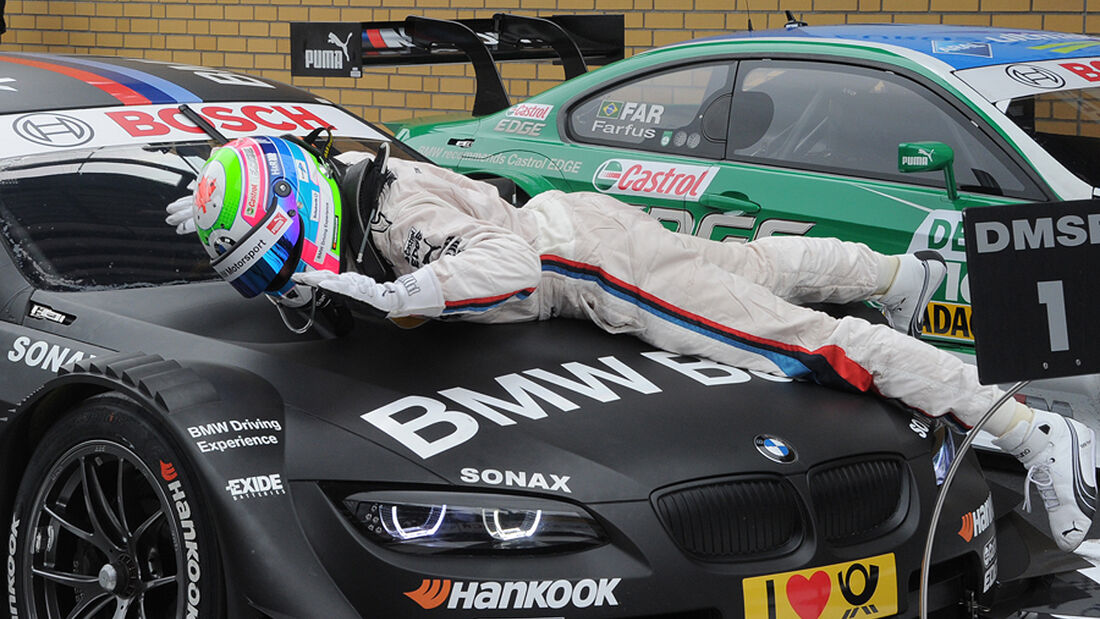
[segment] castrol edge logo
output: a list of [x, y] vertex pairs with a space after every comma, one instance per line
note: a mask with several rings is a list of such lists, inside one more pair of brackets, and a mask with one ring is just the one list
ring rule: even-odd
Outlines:
[[507, 117], [520, 118], [543, 121], [548, 117], [554, 106], [547, 104], [525, 103], [520, 103], [511, 107], [506, 114]]
[[700, 166], [680, 164], [670, 164], [646, 161], [619, 159], [604, 161], [597, 169], [591, 182], [597, 191], [611, 194], [680, 199], [694, 202], [699, 200], [719, 170], [718, 166]]

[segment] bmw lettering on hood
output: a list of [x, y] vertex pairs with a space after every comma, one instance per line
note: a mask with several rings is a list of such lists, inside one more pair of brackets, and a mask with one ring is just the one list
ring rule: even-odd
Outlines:
[[[561, 394], [561, 390], [603, 403], [621, 398], [606, 382], [643, 394], [661, 393], [662, 389], [615, 357], [604, 357], [599, 360], [608, 369], [600, 369], [576, 362], [561, 364], [571, 377], [538, 369], [498, 376], [494, 379], [512, 399], [506, 400], [460, 387], [439, 391], [440, 395], [470, 411], [452, 410], [447, 402], [422, 396], [407, 396], [364, 414], [362, 418], [422, 458], [426, 459], [458, 446], [474, 438], [480, 429], [476, 415], [500, 426], [516, 425], [517, 420], [502, 413], [506, 411], [521, 419], [540, 420], [549, 416], [535, 397], [562, 412], [579, 410], [581, 406]], [[751, 380], [748, 372], [711, 361], [687, 358], [664, 352], [645, 352], [642, 356], [705, 385], [742, 383]], [[549, 383], [557, 387], [557, 392], [541, 383]]]

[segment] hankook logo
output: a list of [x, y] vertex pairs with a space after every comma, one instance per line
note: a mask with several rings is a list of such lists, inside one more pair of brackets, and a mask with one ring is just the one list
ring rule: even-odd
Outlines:
[[[183, 540], [174, 540], [178, 543], [181, 542], [185, 551], [186, 565], [186, 607], [183, 611], [183, 616], [190, 618], [199, 616], [201, 608], [201, 563], [196, 531], [191, 508], [186, 494], [179, 480], [174, 480], [167, 485], [167, 489], [175, 506]], [[169, 462], [169, 467], [175, 468]]]
[[425, 610], [439, 608], [446, 602], [446, 609], [511, 610], [575, 608], [579, 609], [620, 605], [613, 592], [622, 578], [589, 578], [574, 582], [569, 580], [464, 582], [447, 579], [424, 579], [418, 589], [403, 593]]
[[27, 140], [41, 145], [53, 147], [69, 147], [78, 146], [88, 142], [93, 138], [94, 132], [91, 126], [82, 120], [70, 116], [54, 113], [32, 113], [18, 117], [13, 123], [13, 128], [16, 133]]
[[964, 541], [968, 543], [980, 535], [992, 524], [994, 515], [993, 510], [992, 497], [990, 494], [983, 504], [973, 511], [963, 514], [961, 520], [961, 527], [958, 534]]
[[12, 619], [16, 619], [18, 616], [17, 600], [15, 588], [16, 582], [16, 563], [18, 531], [20, 524], [20, 519], [14, 519], [12, 523], [9, 537], [6, 567], [7, 573], [8, 611]]

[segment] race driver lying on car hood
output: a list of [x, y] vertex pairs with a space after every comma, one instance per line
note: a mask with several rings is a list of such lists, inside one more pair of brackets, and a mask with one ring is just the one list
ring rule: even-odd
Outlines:
[[[543, 320], [558, 316], [591, 320], [609, 332], [631, 334], [664, 349], [748, 369], [801, 378], [843, 389], [875, 392], [933, 416], [949, 415], [964, 426], [973, 426], [1004, 394], [998, 387], [979, 384], [975, 367], [915, 338], [923, 308], [947, 272], [942, 259], [933, 253], [893, 256], [878, 254], [864, 245], [825, 238], [770, 237], [743, 244], [726, 244], [674, 233], [643, 212], [602, 194], [545, 191], [518, 209], [501, 199], [496, 188], [424, 162], [388, 160], [384, 147], [377, 158], [349, 152], [330, 162], [309, 140], [257, 137], [236, 139], [214, 151], [201, 172], [195, 195], [170, 204], [168, 220], [181, 233], [197, 232], [217, 272], [247, 298], [264, 292], [279, 307], [309, 307], [310, 322], [318, 308], [333, 307], [332, 294], [365, 303], [393, 318], [418, 317], [493, 322]], [[1019, 458], [1043, 498], [1055, 542], [1066, 551], [1078, 547], [1091, 523], [1096, 503], [1094, 431], [1077, 421], [1008, 399], [986, 424], [997, 446]], [[861, 300], [879, 304], [893, 329], [854, 317], [834, 318], [799, 303], [846, 303]], [[362, 271], [374, 251], [397, 276], [393, 281], [378, 281]]]

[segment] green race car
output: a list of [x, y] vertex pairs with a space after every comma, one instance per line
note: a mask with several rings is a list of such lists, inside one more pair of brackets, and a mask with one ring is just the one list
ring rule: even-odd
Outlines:
[[[389, 124], [397, 137], [441, 165], [475, 177], [514, 181], [519, 199], [550, 189], [605, 192], [644, 209], [674, 230], [726, 242], [741, 242], [773, 235], [831, 236], [865, 243], [884, 254], [936, 249], [948, 260], [948, 276], [927, 310], [924, 338], [973, 359], [973, 330], [962, 227], [963, 208], [997, 204], [1092, 198], [1100, 174], [1100, 38], [1080, 34], [934, 25], [861, 25], [810, 27], [792, 21], [786, 29], [737, 33], [665, 46], [570, 77], [554, 88], [513, 105], [471, 53], [479, 78], [473, 118], [425, 119]], [[1065, 383], [1039, 383], [1029, 389], [1037, 407], [1100, 414], [1100, 378], [1086, 377]], [[396, 25], [391, 31], [364, 23], [364, 58], [385, 54], [386, 40], [417, 33]], [[441, 46], [405, 42], [405, 57], [390, 57], [388, 64], [410, 63], [408, 50], [419, 49], [422, 63]], [[481, 35], [491, 47], [516, 37]]]

